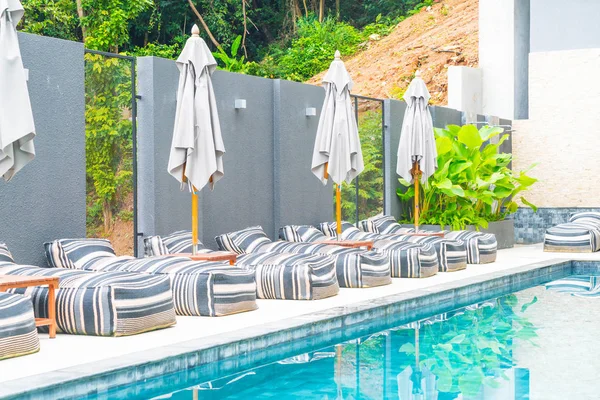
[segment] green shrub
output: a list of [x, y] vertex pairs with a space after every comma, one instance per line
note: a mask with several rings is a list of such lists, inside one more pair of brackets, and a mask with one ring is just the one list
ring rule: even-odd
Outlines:
[[298, 20], [296, 36], [288, 45], [280, 44], [271, 46], [260, 67], [254, 65], [251, 70], [261, 76], [280, 78], [298, 81], [305, 81], [322, 71], [327, 69], [333, 58], [334, 54], [337, 49], [345, 56], [354, 54], [358, 49], [358, 45], [365, 40], [363, 35], [351, 25], [328, 18], [321, 23], [313, 16]]
[[[508, 167], [512, 159], [512, 154], [499, 153], [499, 146], [510, 137], [505, 133], [496, 144], [488, 142], [503, 132], [502, 128], [483, 127], [478, 131], [474, 125], [457, 126], [451, 125], [444, 129], [435, 129], [436, 143], [438, 155], [438, 168], [425, 185], [421, 185], [422, 195], [420, 222], [424, 224], [439, 224], [443, 226], [450, 226], [454, 229], [463, 229], [467, 224], [486, 228], [489, 221], [503, 220], [508, 215], [517, 211], [518, 207], [517, 199], [536, 210], [535, 206], [528, 202], [521, 194], [538, 180], [525, 174], [534, 166], [525, 171], [515, 172]], [[413, 201], [415, 192], [414, 187], [404, 180], [399, 181], [406, 189], [398, 189], [397, 193], [401, 200]], [[404, 218], [411, 221], [413, 216], [409, 215]]]

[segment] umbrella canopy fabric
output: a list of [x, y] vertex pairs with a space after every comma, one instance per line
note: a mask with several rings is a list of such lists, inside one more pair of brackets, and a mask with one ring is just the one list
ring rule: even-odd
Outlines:
[[339, 185], [344, 181], [349, 183], [364, 170], [364, 166], [357, 124], [354, 116], [350, 94], [353, 84], [338, 51], [336, 51], [335, 58], [322, 81], [326, 92], [317, 131], [312, 162], [312, 171], [323, 184], [327, 184], [326, 169], [334, 182]]
[[412, 81], [406, 91], [403, 97], [407, 104], [401, 134], [397, 157], [397, 174], [408, 182], [413, 183], [413, 176], [411, 172], [414, 163], [418, 161], [422, 176], [421, 180], [424, 184], [430, 176], [434, 173], [437, 167], [437, 153], [434, 135], [432, 118], [428, 106], [430, 95], [424, 82], [420, 77], [419, 71], [417, 71], [416, 76]]
[[35, 136], [35, 128], [28, 90], [26, 73], [22, 62], [16, 27], [25, 12], [19, 0], [0, 0], [0, 173], [7, 182], [21, 169], [35, 157], [35, 152], [33, 140]]
[[177, 62], [180, 73], [177, 101], [177, 108], [168, 168], [169, 173], [184, 185], [188, 184], [190, 191], [194, 188], [199, 192], [208, 182], [212, 191], [216, 182], [224, 176], [222, 156], [226, 152], [222, 138], [215, 97], [211, 77], [216, 67], [217, 63], [204, 40], [194, 33], [188, 40]]

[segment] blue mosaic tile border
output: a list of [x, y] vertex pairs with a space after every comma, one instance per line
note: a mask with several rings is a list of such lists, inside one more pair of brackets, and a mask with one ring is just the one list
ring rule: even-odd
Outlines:
[[530, 208], [519, 208], [517, 212], [508, 218], [514, 219], [515, 242], [519, 244], [527, 244], [542, 243], [544, 238], [545, 230], [558, 224], [568, 222], [569, 217], [573, 214], [579, 212], [584, 212], [589, 211], [600, 212], [600, 208], [538, 208], [536, 213]]

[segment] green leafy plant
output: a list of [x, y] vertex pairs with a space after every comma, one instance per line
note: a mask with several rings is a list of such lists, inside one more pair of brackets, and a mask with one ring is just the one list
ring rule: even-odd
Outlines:
[[[359, 176], [359, 186], [358, 197], [359, 219], [365, 219], [383, 210], [383, 156], [382, 133], [381, 122], [382, 124], [381, 109], [367, 109], [359, 113], [358, 127], [365, 168]], [[342, 186], [342, 219], [348, 221], [355, 221], [356, 217], [356, 180], [348, 184], [344, 183]], [[362, 103], [363, 106], [367, 107], [370, 105]]]
[[[436, 145], [438, 156], [438, 168], [425, 185], [421, 185], [422, 198], [420, 221], [424, 224], [438, 224], [456, 229], [464, 229], [466, 225], [475, 225], [479, 227], [487, 228], [488, 222], [502, 220], [508, 215], [516, 212], [519, 206], [517, 201], [536, 210], [535, 206], [520, 195], [538, 180], [526, 174], [533, 166], [524, 171], [515, 172], [508, 167], [512, 159], [512, 154], [499, 152], [500, 145], [509, 138], [509, 134], [503, 134], [494, 144], [494, 138], [503, 133], [503, 129], [485, 126], [479, 130], [473, 125], [458, 126], [450, 125], [445, 129], [435, 129]], [[405, 188], [399, 188], [397, 192], [400, 199], [407, 202], [414, 201], [414, 186], [401, 179], [400, 183]], [[404, 220], [411, 220], [413, 216], [407, 215]]]
[[[85, 54], [85, 106], [86, 132], [86, 165], [88, 193], [93, 193], [94, 202], [88, 206], [88, 213], [96, 214], [98, 207], [95, 203], [101, 204], [104, 231], [108, 232], [111, 228], [114, 210], [118, 204], [118, 200], [131, 190], [132, 180], [132, 122], [126, 115], [130, 113], [131, 99], [131, 86], [130, 64], [119, 59], [92, 54]], [[87, 220], [92, 222], [98, 218], [92, 217]]]
[[245, 62], [245, 56], [242, 55], [238, 57], [238, 53], [241, 45], [242, 38], [241, 34], [234, 39], [230, 49], [230, 55], [221, 48], [219, 48], [217, 52], [213, 52], [213, 56], [224, 64], [223, 69], [230, 72], [247, 73], [249, 67], [247, 62]]

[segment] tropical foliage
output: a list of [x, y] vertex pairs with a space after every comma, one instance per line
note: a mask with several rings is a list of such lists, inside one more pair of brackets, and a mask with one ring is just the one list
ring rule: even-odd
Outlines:
[[356, 195], [356, 180], [348, 184], [344, 183], [342, 187], [342, 220], [353, 222], [356, 218], [356, 208], [358, 204], [359, 219], [364, 219], [383, 211], [383, 160], [382, 123], [381, 109], [372, 101], [361, 101], [358, 108], [371, 107], [359, 112], [358, 124], [365, 169], [359, 176], [358, 183], [358, 199]]
[[[194, 23], [198, 24], [220, 67], [230, 71], [269, 77], [303, 81], [326, 69], [335, 50], [340, 50], [344, 57], [351, 55], [367, 44], [371, 35], [384, 36], [402, 19], [432, 4], [435, 0], [361, 0], [350, 2], [331, 0], [292, 0], [284, 2], [269, 0], [191, 0], [185, 1], [157, 0], [24, 0], [25, 14], [19, 26], [21, 31], [83, 42], [87, 49], [139, 56], [153, 55], [173, 59], [179, 55]], [[131, 141], [131, 71], [128, 61], [92, 54], [85, 54], [86, 104], [86, 143], [89, 235], [109, 234], [116, 214], [119, 218], [131, 215], [132, 164]], [[371, 211], [381, 209], [383, 181], [381, 170], [380, 114], [361, 114], [361, 132], [366, 169], [361, 176], [358, 205], [361, 219]], [[354, 184], [344, 188], [344, 214], [355, 216], [354, 200]]]
[[[521, 194], [538, 180], [527, 175], [532, 166], [528, 170], [516, 172], [509, 167], [513, 155], [499, 152], [501, 144], [510, 138], [508, 133], [495, 140], [503, 132], [503, 128], [482, 127], [479, 131], [474, 125], [457, 126], [451, 125], [444, 129], [435, 129], [436, 144], [438, 155], [438, 168], [425, 185], [421, 186], [421, 206], [420, 222], [424, 224], [438, 224], [462, 230], [466, 225], [475, 225], [486, 228], [489, 221], [503, 220], [508, 215], [517, 211], [520, 202], [535, 209]], [[400, 182], [405, 189], [398, 189], [397, 193], [401, 200], [408, 202], [414, 201], [414, 186], [401, 178]], [[413, 215], [407, 215], [405, 219], [411, 221]], [[413, 207], [404, 207], [409, 210]]]
[[[120, 208], [119, 204], [132, 189], [132, 121], [126, 116], [130, 116], [131, 96], [131, 75], [130, 62], [115, 58], [108, 58], [100, 55], [85, 54], [85, 100], [86, 138], [86, 162], [88, 202], [88, 231], [102, 223], [105, 232], [110, 231], [113, 219], [113, 212]], [[96, 234], [91, 230], [90, 234]]]

